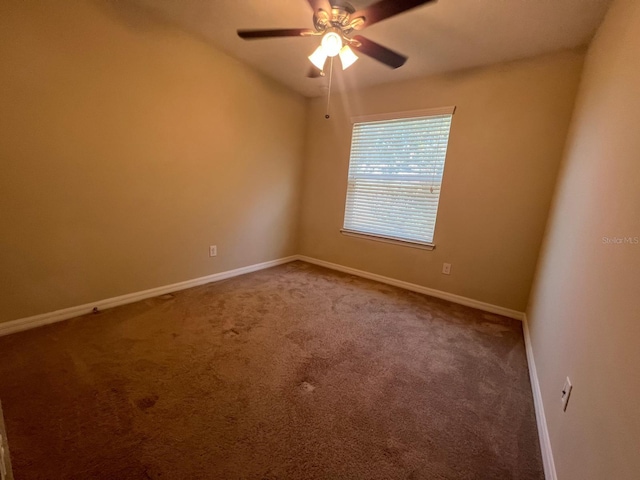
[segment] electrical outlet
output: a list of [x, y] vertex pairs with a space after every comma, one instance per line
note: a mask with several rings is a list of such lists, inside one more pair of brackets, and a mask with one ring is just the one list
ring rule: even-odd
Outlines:
[[210, 257], [214, 257], [217, 256], [217, 246], [215, 245], [210, 245], [209, 250], [209, 255]]
[[567, 376], [563, 387], [561, 400], [562, 402], [563, 407], [563, 411], [566, 411], [568, 404], [568, 403], [572, 389], [572, 385], [570, 380]]
[[451, 272], [451, 264], [449, 263], [443, 263], [442, 273], [446, 275], [449, 275]]

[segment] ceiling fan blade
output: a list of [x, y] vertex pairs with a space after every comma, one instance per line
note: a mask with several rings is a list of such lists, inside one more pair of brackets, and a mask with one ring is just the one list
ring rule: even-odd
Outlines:
[[307, 77], [310, 78], [319, 78], [323, 76], [324, 76], [320, 70], [313, 66], [308, 70]]
[[376, 23], [414, 8], [438, 0], [381, 0], [363, 10], [355, 12], [350, 18], [364, 17], [364, 23], [361, 28], [367, 27]]
[[271, 30], [237, 30], [238, 36], [246, 40], [283, 37], [294, 37], [311, 35], [315, 33], [315, 31], [310, 29], [275, 29]]
[[355, 36], [354, 39], [358, 41], [362, 45], [358, 46], [352, 45], [352, 47], [358, 51], [379, 61], [392, 68], [400, 68], [406, 61], [408, 58], [383, 46], [362, 36]]
[[329, 0], [307, 0], [314, 12], [314, 14], [320, 9], [321, 9], [328, 13], [331, 13], [331, 4]]

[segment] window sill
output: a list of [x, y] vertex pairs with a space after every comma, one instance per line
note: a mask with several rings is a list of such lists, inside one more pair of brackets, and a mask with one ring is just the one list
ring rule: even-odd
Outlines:
[[372, 234], [358, 232], [350, 230], [342, 229], [340, 231], [343, 235], [386, 243], [402, 246], [430, 251], [435, 249], [435, 244], [422, 243], [404, 240]]

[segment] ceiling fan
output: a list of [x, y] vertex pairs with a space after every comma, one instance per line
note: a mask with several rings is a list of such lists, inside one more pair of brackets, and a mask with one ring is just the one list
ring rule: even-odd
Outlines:
[[344, 70], [352, 65], [358, 58], [353, 49], [378, 61], [394, 69], [403, 65], [408, 58], [360, 35], [353, 36], [353, 32], [357, 31], [416, 7], [432, 2], [437, 0], [381, 0], [360, 11], [356, 11], [352, 5], [342, 0], [307, 0], [313, 10], [313, 29], [238, 30], [238, 35], [246, 40], [282, 37], [295, 37], [322, 36], [321, 45], [308, 58], [318, 70], [313, 69], [309, 76], [314, 77], [322, 76], [327, 59], [339, 56]]

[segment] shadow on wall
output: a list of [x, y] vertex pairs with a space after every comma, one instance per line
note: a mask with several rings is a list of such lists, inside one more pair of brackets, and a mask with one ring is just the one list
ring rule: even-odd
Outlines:
[[[195, 39], [218, 49], [204, 33], [195, 28], [189, 28], [189, 24], [184, 24], [179, 21], [169, 18], [166, 15], [153, 0], [146, 1], [142, 0], [91, 0], [95, 6], [109, 17], [133, 31], [143, 34], [148, 33], [156, 33], [168, 29], [174, 29], [186, 34]], [[196, 11], [196, 18], [199, 12]], [[201, 15], [206, 15], [203, 11]]]
[[151, 8], [129, 0], [92, 0], [92, 3], [100, 10], [112, 18], [131, 29], [140, 32], [153, 32], [161, 30], [167, 27], [176, 27], [168, 21], [164, 19], [155, 11]]

